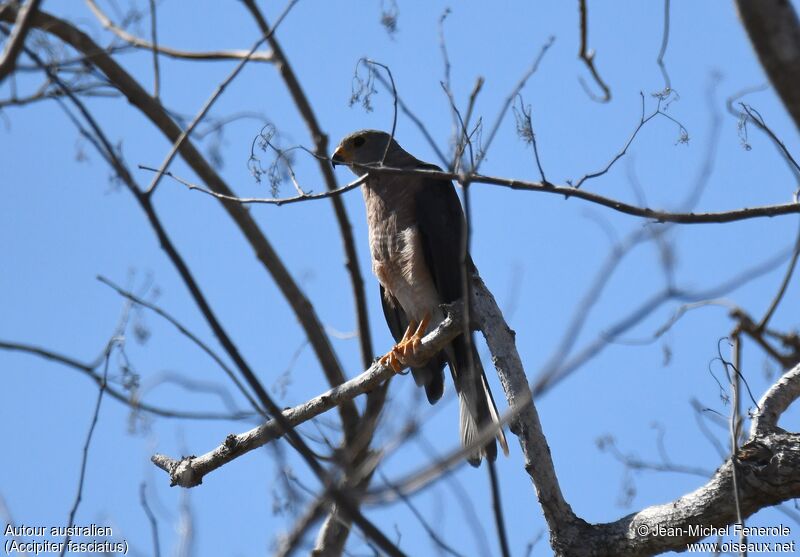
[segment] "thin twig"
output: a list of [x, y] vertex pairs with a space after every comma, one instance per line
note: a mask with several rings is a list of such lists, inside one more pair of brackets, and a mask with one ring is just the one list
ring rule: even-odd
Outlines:
[[[736, 511], [737, 523], [740, 528], [740, 542], [746, 545], [746, 536], [743, 531], [745, 525], [740, 501], [738, 459], [739, 447], [739, 437], [741, 424], [740, 401], [741, 353], [740, 334], [737, 329], [732, 335], [732, 362], [725, 362], [726, 371], [728, 375], [732, 392], [732, 399], [729, 434], [730, 432], [731, 453], [730, 457], [733, 495]], [[744, 548], [739, 550], [739, 556], [744, 557], [747, 552]]]
[[[322, 129], [311, 104], [275, 35], [270, 33], [269, 25], [254, 0], [243, 0], [245, 7], [249, 10], [262, 33], [267, 36], [277, 62], [276, 66], [313, 140], [319, 168], [328, 191], [337, 189], [337, 182], [328, 157], [328, 138]], [[342, 240], [345, 257], [345, 265], [349, 274], [358, 326], [362, 365], [367, 368], [374, 354], [363, 280], [358, 260], [351, 224], [343, 203], [338, 199], [331, 200]], [[333, 364], [333, 357], [321, 353], [323, 347], [311, 337], [312, 343], [323, 365], [323, 369], [330, 386], [344, 382], [344, 375]], [[342, 411], [346, 437], [354, 435], [354, 413], [357, 418], [356, 408], [344, 407]], [[287, 294], [288, 300], [293, 298]]]
[[[109, 343], [106, 349], [102, 378], [98, 392], [92, 417], [83, 448], [77, 491], [76, 496], [69, 514], [67, 524], [70, 528], [75, 524], [75, 517], [82, 498], [83, 491], [90, 446], [98, 419], [103, 398], [106, 391], [110, 355], [118, 339], [112, 339]], [[68, 532], [65, 537], [60, 555], [62, 557], [66, 554], [71, 537]]]
[[501, 554], [505, 557], [510, 557], [510, 552], [503, 513], [499, 482], [497, 477], [496, 464], [492, 460], [487, 460], [487, 469], [489, 474], [492, 500], [492, 506], [498, 538], [500, 544]]
[[[390, 136], [390, 140], [387, 144], [379, 164], [383, 165], [391, 144], [395, 137], [398, 113], [398, 98], [397, 91], [393, 75], [390, 68], [384, 64], [368, 58], [362, 58], [360, 61], [370, 66], [375, 66], [383, 69], [388, 74], [393, 100], [393, 116]], [[375, 71], [370, 68], [370, 71]]]
[[153, 551], [155, 557], [160, 557], [161, 554], [160, 547], [158, 525], [156, 518], [151, 509], [148, 503], [146, 495], [146, 485], [143, 481], [140, 485], [140, 501], [141, 505], [144, 510], [150, 524], [153, 541]]
[[160, 72], [157, 33], [157, 17], [155, 0], [149, 0], [150, 14], [151, 38], [153, 46], [152, 52], [154, 75], [154, 88], [153, 97], [158, 101], [160, 94]]
[[671, 81], [664, 62], [664, 58], [668, 47], [670, 35], [670, 0], [664, 0], [664, 18], [662, 38], [662, 42], [657, 59], [657, 63], [663, 76], [665, 85], [664, 91], [668, 93], [671, 89]]
[[608, 102], [611, 98], [611, 93], [609, 88], [600, 76], [594, 64], [595, 52], [588, 47], [588, 18], [586, 0], [579, 0], [580, 25], [580, 41], [579, 58], [582, 59], [589, 70], [593, 78], [603, 92], [603, 96], [599, 97], [593, 94], [581, 77], [579, 80], [584, 89], [591, 99], [600, 102]]
[[163, 309], [120, 287], [108, 279], [102, 276], [96, 276], [97, 280], [108, 286], [124, 297], [136, 304], [152, 311], [164, 319], [172, 325], [182, 334], [197, 346], [211, 358], [226, 374], [236, 386], [254, 409], [258, 413], [263, 415], [264, 411], [252, 397], [228, 365], [224, 362], [220, 356], [198, 337]]
[[714, 471], [698, 467], [686, 465], [676, 464], [662, 457], [661, 462], [652, 462], [643, 460], [633, 455], [623, 453], [616, 444], [614, 438], [610, 436], [604, 436], [599, 439], [597, 443], [599, 449], [604, 452], [608, 452], [613, 458], [628, 468], [635, 470], [648, 470], [656, 472], [667, 472], [684, 474], [707, 478], [713, 475]]
[[[419, 130], [435, 153], [442, 166], [447, 166], [449, 160], [442, 151], [423, 122], [413, 113], [398, 93], [397, 98], [399, 108], [412, 122]], [[388, 90], [391, 90], [391, 86], [381, 74], [377, 73], [374, 75], [380, 84]]]
[[145, 195], [151, 196], [165, 172], [177, 154], [182, 145], [191, 134], [194, 129], [202, 120], [227, 87], [239, 74], [259, 47], [268, 40], [299, 0], [289, 0], [286, 6], [278, 18], [274, 27], [265, 35], [259, 38], [253, 45], [246, 56], [241, 60], [224, 80], [220, 83], [189, 125], [185, 128], [174, 142], [170, 150], [150, 184], [145, 191]]
[[[397, 497], [406, 505], [423, 528], [430, 539], [441, 551], [455, 557], [465, 557], [447, 543], [438, 534], [412, 502], [409, 497], [405, 495], [402, 491], [396, 490]], [[391, 487], [391, 482], [385, 475], [381, 474], [382, 481]]]
[[537, 70], [546, 53], [555, 41], [555, 37], [551, 36], [543, 45], [540, 50], [529, 69], [524, 73], [522, 77], [505, 100], [484, 145], [477, 159], [473, 172], [477, 173], [479, 167], [486, 155], [500, 127], [509, 108], [528, 80]]
[[770, 305], [762, 318], [757, 325], [758, 330], [764, 330], [768, 324], [774, 313], [777, 309], [789, 285], [800, 255], [800, 226], [791, 259], [788, 266], [782, 282], [776, 294], [773, 298]]
[[680, 133], [680, 137], [679, 141], [684, 141], [688, 136], [684, 126], [662, 111], [662, 103], [666, 97], [662, 96], [658, 96], [656, 107], [650, 114], [645, 115], [645, 99], [644, 94], [640, 92], [641, 102], [641, 112], [640, 119], [637, 125], [622, 149], [607, 163], [605, 167], [597, 171], [586, 174], [573, 184], [576, 189], [580, 188], [587, 180], [593, 179], [608, 173], [615, 163], [626, 154], [638, 134], [647, 123], [659, 115], [675, 122], [679, 127]]
[[751, 106], [744, 103], [739, 104], [752, 122], [754, 122], [758, 128], [768, 135], [769, 137], [778, 148], [786, 160], [790, 165], [795, 174], [800, 174], [800, 163], [796, 160], [783, 142], [766, 123], [764, 119], [758, 111]]
[[181, 50], [154, 44], [132, 35], [117, 25], [99, 8], [94, 0], [86, 0], [89, 8], [102, 25], [130, 45], [136, 48], [153, 51], [175, 59], [198, 61], [218, 61], [241, 60], [246, 57], [255, 62], [263, 62], [270, 63], [274, 62], [273, 53], [266, 51], [260, 51], [252, 54], [242, 50], [192, 51]]
[[[282, 205], [295, 203], [301, 201], [332, 198], [359, 187], [367, 180], [367, 176], [365, 175], [335, 190], [316, 193], [305, 193], [286, 198], [244, 198], [233, 195], [221, 194], [187, 181], [177, 176], [170, 171], [165, 171], [163, 175], [171, 178], [191, 190], [196, 190], [221, 200], [232, 201], [243, 204], [264, 204], [281, 206]], [[144, 165], [138, 165], [138, 169], [154, 172], [160, 172], [157, 168]]]
[[[250, 413], [234, 414], [173, 410], [147, 404], [137, 399], [134, 395], [128, 396], [107, 385], [106, 390], [108, 395], [129, 407], [134, 411], [140, 411], [149, 413], [159, 417], [185, 419], [204, 420], [224, 420], [239, 421], [253, 418], [256, 414]], [[77, 370], [88, 376], [100, 387], [102, 381], [102, 375], [95, 373], [96, 363], [84, 363], [62, 354], [36, 346], [0, 340], [0, 350], [14, 351], [37, 356]]]
[[549, 184], [546, 178], [541, 162], [538, 150], [536, 135], [533, 128], [531, 105], [525, 105], [521, 92], [518, 96], [520, 107], [512, 106], [517, 123], [517, 133], [523, 141], [532, 145], [533, 152], [536, 164], [540, 175], [541, 183], [545, 184]]

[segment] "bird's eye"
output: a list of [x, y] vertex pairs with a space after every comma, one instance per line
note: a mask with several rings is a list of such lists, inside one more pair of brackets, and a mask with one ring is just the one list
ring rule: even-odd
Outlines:
[[358, 136], [360, 137], [356, 137], [353, 141], [353, 145], [357, 148], [360, 147], [365, 143], [365, 138], [362, 136]]

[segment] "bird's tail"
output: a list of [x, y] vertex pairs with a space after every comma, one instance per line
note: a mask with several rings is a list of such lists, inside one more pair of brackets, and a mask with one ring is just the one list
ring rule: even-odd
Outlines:
[[[462, 336], [453, 341], [453, 359], [451, 367], [457, 392], [459, 396], [460, 418], [460, 434], [462, 446], [471, 446], [484, 428], [496, 427], [496, 438], [506, 456], [509, 452], [508, 445], [500, 421], [497, 409], [489, 388], [483, 368], [476, 347], [472, 345], [472, 358], [468, 358], [467, 346]], [[473, 466], [479, 466], [482, 457], [494, 461], [497, 455], [495, 439], [491, 439], [488, 443], [469, 454], [467, 460]]]

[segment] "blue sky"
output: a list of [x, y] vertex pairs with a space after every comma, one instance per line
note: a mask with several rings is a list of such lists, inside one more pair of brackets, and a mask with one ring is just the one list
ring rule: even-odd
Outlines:
[[[577, 9], [573, 2], [498, 2], [490, 9], [474, 3], [398, 2], [398, 31], [391, 36], [380, 24], [381, 3], [300, 1], [276, 33], [332, 143], [357, 128], [390, 128], [392, 99], [383, 89], [372, 99], [373, 112], [348, 104], [357, 59], [365, 55], [391, 67], [399, 92], [444, 150], [452, 130], [439, 47], [439, 20], [448, 4], [452, 11], [444, 25], [454, 96], [463, 110], [478, 75], [486, 79], [474, 112], [492, 126], [502, 103], [551, 35], [555, 42], [521, 93], [532, 111], [542, 164], [549, 180], [561, 184], [602, 168], [622, 148], [640, 119], [642, 93], [649, 112], [665, 82], [655, 62], [661, 43], [663, 18], [661, 2], [590, 3], [589, 43], [596, 51], [596, 67], [613, 92], [611, 103], [592, 102], [578, 80], [592, 80], [578, 58]], [[100, 352], [119, 319], [123, 300], [94, 277], [101, 275], [130, 288], [157, 290], [157, 302], [214, 347], [214, 339], [130, 193], [109, 179], [110, 171], [52, 101], [4, 111], [0, 137], [0, 250], [0, 339], [42, 346], [88, 362]], [[657, 462], [659, 430], [672, 461], [714, 471], [721, 459], [697, 427], [690, 400], [728, 415], [710, 368], [721, 379], [722, 369], [711, 361], [733, 324], [724, 308], [713, 306], [690, 312], [656, 343], [613, 343], [537, 402], [565, 497], [587, 521], [607, 521], [687, 493], [705, 483], [699, 476], [629, 471], [596, 446], [596, 439], [612, 434], [621, 450]], [[674, 2], [666, 64], [678, 98], [667, 110], [689, 130], [689, 143], [680, 143], [676, 123], [657, 117], [643, 128], [628, 153], [603, 177], [586, 182], [584, 189], [635, 202], [630, 176], [636, 174], [650, 206], [675, 208], [692, 186], [714, 141], [713, 170], [697, 208], [715, 210], [788, 202], [797, 181], [766, 137], [750, 129], [748, 151], [724, 100], [743, 89], [767, 83], [731, 3]], [[149, 523], [138, 500], [143, 481], [161, 528], [162, 552], [173, 550], [182, 496], [190, 500], [195, 534], [194, 555], [262, 555], [293, 522], [291, 512], [274, 513], [275, 493], [281, 493], [273, 447], [252, 452], [208, 476], [201, 487], [182, 493], [149, 460], [151, 453], [202, 454], [252, 423], [163, 419], [131, 420], [130, 408], [106, 397], [92, 443], [87, 480], [76, 523], [109, 525], [140, 555], [151, 554]], [[573, 199], [476, 184], [472, 189], [472, 257], [510, 319], [527, 372], [533, 381], [551, 356], [580, 300], [612, 247], [608, 235], [624, 237], [648, 223]], [[158, 213], [226, 328], [266, 386], [278, 385], [288, 369], [288, 385], [272, 392], [280, 405], [292, 406], [326, 389], [324, 378], [287, 303], [216, 201], [165, 178], [154, 197]], [[84, 441], [97, 392], [93, 383], [72, 370], [28, 355], [0, 351], [0, 423], [7, 454], [0, 464], [0, 492], [17, 524], [63, 526], [74, 497]], [[255, 206], [249, 209], [325, 323], [348, 377], [361, 371], [349, 282], [329, 201], [282, 206]], [[798, 220], [784, 217], [720, 225], [676, 226], [669, 231], [678, 285], [694, 291], [712, 287], [783, 252], [793, 242]], [[132, 370], [139, 376], [148, 403], [189, 410], [225, 410], [214, 392], [195, 392], [158, 379], [172, 373], [228, 389], [240, 409], [247, 404], [210, 360], [153, 313], [135, 312], [133, 319], [151, 333], [144, 345], [129, 334], [125, 346]], [[161, 42], [185, 50], [249, 48], [259, 33], [241, 4], [201, 1], [188, 4], [172, 0], [158, 4]], [[634, 249], [617, 268], [575, 341], [577, 351], [664, 286], [657, 251], [650, 242]], [[250, 63], [219, 99], [211, 116], [256, 112], [283, 132], [285, 144], [312, 144], [274, 66]], [[426, 417], [420, 436], [442, 453], [457, 446], [457, 412], [450, 384], [442, 403], [431, 410], [407, 377], [394, 381], [380, 440], [392, 440], [410, 415]], [[124, 99], [94, 99], [88, 105], [131, 165], [158, 166], [171, 145]], [[518, 556], [546, 525], [513, 438], [511, 456], [498, 462], [512, 552]], [[162, 97], [168, 107], [191, 118], [233, 66], [230, 62], [196, 64], [161, 57]], [[482, 552], [448, 480], [412, 498], [414, 503], [456, 549], [471, 556]], [[250, 146], [264, 122], [253, 118], [232, 122], [222, 135], [223, 177], [241, 196], [269, 196], [268, 186], [254, 182], [246, 167]], [[513, 114], [508, 113], [481, 169], [485, 174], [534, 180], [539, 176], [530, 148], [516, 136]], [[353, 191], [343, 198], [354, 229], [377, 352], [391, 347], [370, 268], [361, 195]], [[396, 503], [366, 512], [411, 555], [432, 554], [431, 542], [406, 506]], [[462, 466], [452, 477], [471, 497], [492, 554], [497, 554], [486, 471]], [[756, 317], [766, 309], [784, 274], [784, 263], [724, 296]], [[797, 131], [770, 88], [746, 96], [792, 153], [800, 152]], [[73, 20], [103, 45], [109, 38], [82, 3], [52, 0], [43, 9]], [[765, 354], [746, 341], [743, 368], [756, 398], [771, 383]], [[395, 479], [429, 461], [431, 451], [414, 442], [387, 461], [383, 474]], [[400, 116], [396, 135], [402, 146], [422, 160], [439, 161], [413, 123]], [[648, 338], [670, 317], [680, 302], [668, 302], [623, 336], [629, 340]], [[795, 279], [772, 323], [779, 330], [795, 329], [800, 290]], [[153, 87], [150, 55], [133, 52], [118, 58], [148, 88]], [[295, 171], [306, 191], [324, 189], [314, 161], [298, 155]], [[770, 509], [751, 519], [752, 524], [788, 524], [799, 541], [800, 524]], [[281, 445], [300, 485], [317, 487], [306, 467]], [[18, 80], [20, 90], [33, 91], [42, 76], [27, 74]], [[356, 533], [347, 547], [356, 555], [369, 551]], [[190, 181], [198, 179], [178, 160], [171, 170]], [[633, 481], [636, 493], [626, 507], [620, 494]], [[307, 425], [302, 430], [312, 437], [336, 432]], [[796, 429], [798, 412], [789, 412], [782, 426]], [[109, 372], [120, 381], [121, 360], [114, 357]], [[272, 21], [284, 6], [271, 3], [265, 10]], [[353, 179], [345, 168], [335, 171], [341, 185]], [[718, 138], [712, 137], [713, 114], [722, 118]], [[147, 185], [152, 175], [136, 169], [135, 179]], [[551, 553], [543, 538], [533, 554]], [[490, 373], [497, 399], [503, 397], [495, 375]], [[0, 99], [9, 97], [9, 80], [0, 87]], [[206, 153], [214, 140], [197, 141]], [[711, 429], [724, 445], [725, 430]]]

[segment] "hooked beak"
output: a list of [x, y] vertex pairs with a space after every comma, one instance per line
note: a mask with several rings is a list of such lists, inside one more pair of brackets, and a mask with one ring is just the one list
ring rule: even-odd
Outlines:
[[338, 146], [331, 157], [331, 162], [333, 167], [335, 168], [336, 164], [341, 164], [346, 165], [349, 161], [351, 157], [350, 153], [342, 146]]

